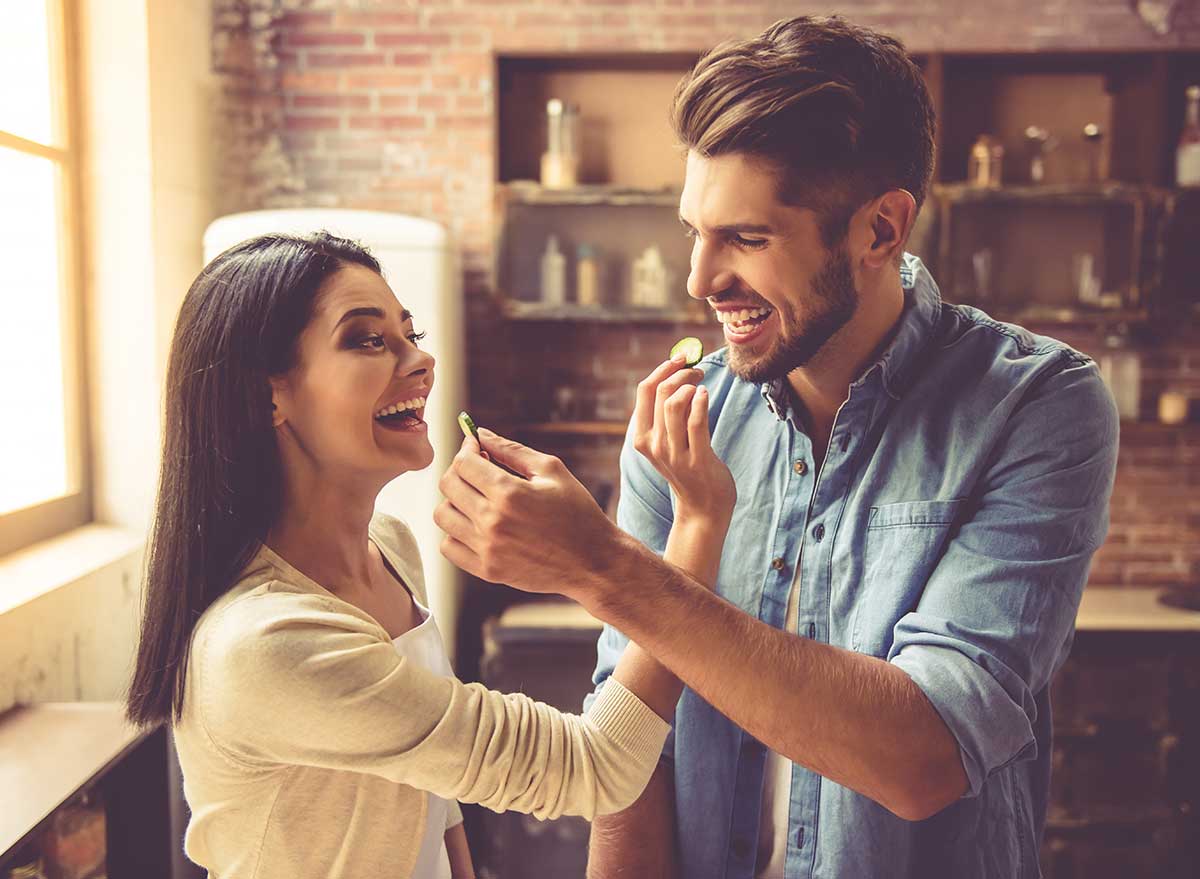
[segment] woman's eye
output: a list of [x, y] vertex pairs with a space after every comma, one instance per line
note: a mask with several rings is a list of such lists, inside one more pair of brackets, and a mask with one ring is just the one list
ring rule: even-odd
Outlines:
[[382, 350], [386, 345], [384, 337], [378, 334], [373, 334], [366, 337], [359, 343], [359, 347], [374, 350]]
[[409, 340], [415, 345], [419, 343], [419, 342], [426, 337], [427, 333], [426, 332], [414, 333], [408, 336]]

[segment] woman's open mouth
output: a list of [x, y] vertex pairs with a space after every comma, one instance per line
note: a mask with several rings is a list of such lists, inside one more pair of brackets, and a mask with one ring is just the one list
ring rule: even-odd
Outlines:
[[427, 426], [423, 419], [423, 415], [426, 402], [426, 397], [419, 397], [402, 401], [377, 411], [374, 415], [375, 422], [385, 429], [397, 432], [422, 432], [426, 430]]

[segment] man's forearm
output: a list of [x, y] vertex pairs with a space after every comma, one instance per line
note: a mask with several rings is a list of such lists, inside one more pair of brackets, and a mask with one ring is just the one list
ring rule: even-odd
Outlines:
[[[705, 582], [715, 582], [722, 547], [728, 524], [727, 520], [690, 519], [685, 516], [677, 519], [670, 531], [664, 557], [670, 563]], [[638, 695], [648, 706], [666, 720], [671, 720], [683, 686], [677, 676], [637, 643], [632, 643], [626, 648], [612, 675], [627, 688]]]
[[964, 792], [967, 784], [956, 741], [917, 685], [901, 669], [882, 660], [805, 639], [770, 627], [721, 599], [683, 573], [664, 564], [633, 540], [623, 541], [605, 572], [594, 575], [577, 597], [593, 613], [629, 636], [720, 712], [775, 751], [817, 773], [873, 799], [900, 816], [914, 820], [932, 814]]
[[678, 874], [676, 844], [673, 775], [668, 766], [660, 763], [644, 793], [634, 804], [624, 811], [609, 816], [598, 816], [592, 825], [587, 874], [588, 879], [676, 879]]

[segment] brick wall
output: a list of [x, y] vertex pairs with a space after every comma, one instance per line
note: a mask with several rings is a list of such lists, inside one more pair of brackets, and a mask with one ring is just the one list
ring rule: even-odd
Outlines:
[[[503, 52], [626, 51], [700, 51], [727, 37], [749, 35], [779, 18], [806, 10], [794, 3], [717, 0], [420, 0], [214, 0], [214, 65], [223, 77], [222, 210], [309, 205], [379, 209], [429, 217], [448, 226], [460, 248], [468, 310], [471, 394], [481, 422], [540, 418], [553, 385], [578, 381], [582, 386], [631, 387], [686, 328], [507, 325], [491, 303], [495, 141], [494, 54]], [[1179, 4], [1172, 33], [1160, 37], [1138, 18], [1128, 0], [1060, 0], [1051, 4], [1003, 0], [966, 4], [927, 0], [901, 5], [879, 0], [847, 0], [836, 7], [847, 18], [900, 35], [912, 51], [1113, 50], [1200, 46], [1200, 4]], [[1200, 432], [1134, 428], [1124, 436], [1111, 541], [1098, 558], [1094, 581], [1138, 586], [1200, 580], [1200, 506], [1192, 474], [1200, 448]], [[1200, 338], [1188, 335], [1147, 353], [1147, 399], [1169, 383], [1200, 389]], [[562, 444], [548, 438], [538, 444], [559, 451], [593, 484], [610, 478], [619, 438]], [[1096, 347], [1093, 338], [1071, 339], [1084, 350]]]

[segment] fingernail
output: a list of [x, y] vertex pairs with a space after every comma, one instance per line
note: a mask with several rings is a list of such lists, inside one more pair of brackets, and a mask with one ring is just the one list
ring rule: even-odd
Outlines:
[[697, 393], [707, 395], [707, 388], [702, 385], [697, 387]]
[[677, 363], [686, 362], [686, 354], [682, 353], [679, 353], [670, 358], [670, 362]]

